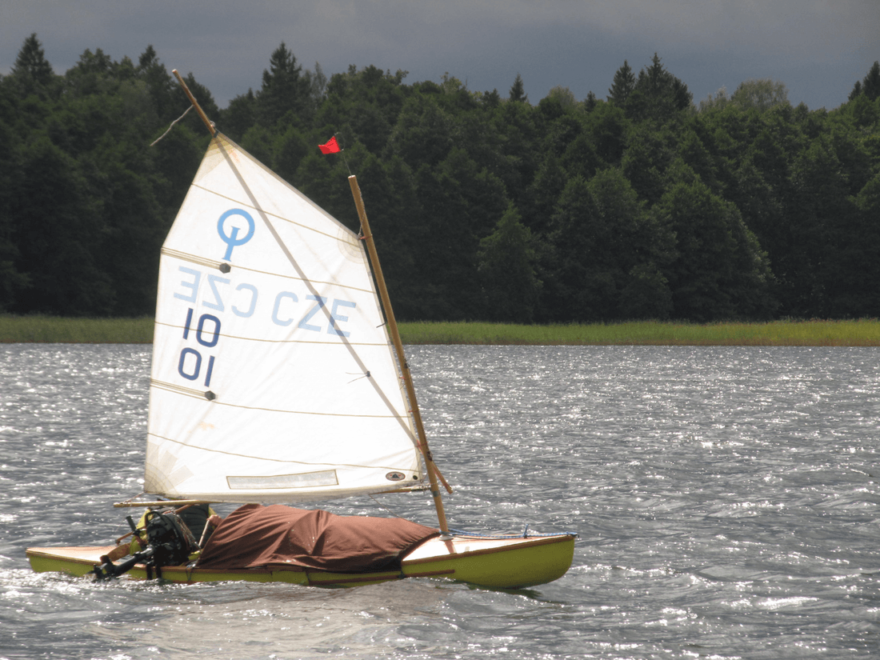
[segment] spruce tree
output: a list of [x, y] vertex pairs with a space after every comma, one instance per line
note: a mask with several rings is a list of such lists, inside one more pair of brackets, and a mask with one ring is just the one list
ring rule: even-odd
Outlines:
[[608, 101], [622, 108], [635, 88], [636, 79], [634, 74], [626, 59], [623, 64], [614, 75], [612, 87], [609, 90]]
[[880, 98], [880, 61], [875, 61], [868, 73], [862, 82], [863, 93], [867, 96], [869, 100], [874, 101], [878, 98]]
[[531, 231], [521, 223], [516, 207], [510, 204], [491, 234], [480, 241], [479, 272], [485, 296], [485, 313], [489, 321], [528, 323], [532, 321], [541, 283], [537, 278], [535, 270], [536, 253], [532, 246]]
[[523, 81], [521, 75], [518, 73], [509, 93], [509, 101], [516, 102], [528, 103], [528, 96], [525, 94]]
[[641, 70], [632, 93], [629, 97], [626, 110], [628, 116], [638, 121], [651, 119], [663, 122], [667, 121], [677, 113], [689, 107], [692, 100], [692, 96], [687, 87], [682, 81], [666, 70], [659, 57], [655, 52], [650, 66]]
[[848, 101], [852, 101], [863, 94], [871, 101], [873, 101], [880, 97], [880, 61], [875, 61], [868, 73], [862, 81], [856, 81], [853, 88], [848, 97]]
[[591, 112], [596, 106], [598, 102], [595, 95], [592, 91], [589, 91], [586, 98], [583, 103], [584, 108], [587, 112]]
[[11, 73], [24, 87], [27, 93], [33, 93], [38, 90], [45, 89], [54, 81], [54, 74], [51, 64], [46, 60], [42, 46], [35, 33], [32, 33], [24, 42], [18, 54]]
[[259, 123], [268, 128], [274, 128], [282, 118], [291, 113], [291, 118], [305, 119], [310, 109], [311, 75], [307, 72], [303, 73], [302, 69], [292, 52], [287, 49], [283, 41], [272, 54], [270, 60], [270, 69], [263, 72], [262, 87], [257, 96], [257, 115]]

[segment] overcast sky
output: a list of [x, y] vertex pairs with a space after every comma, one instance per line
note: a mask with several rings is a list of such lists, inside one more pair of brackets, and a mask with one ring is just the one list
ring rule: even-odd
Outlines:
[[605, 99], [615, 71], [626, 61], [638, 72], [657, 52], [668, 70], [685, 82], [697, 102], [724, 86], [731, 94], [743, 80], [769, 78], [786, 84], [792, 104], [804, 102], [812, 109], [838, 107], [880, 54], [880, 0], [183, 0], [0, 0], [0, 74], [8, 74], [25, 38], [35, 32], [57, 74], [73, 66], [85, 50], [101, 49], [116, 61], [127, 55], [134, 60], [152, 43], [165, 67], [194, 75], [224, 108], [235, 95], [258, 89], [272, 52], [283, 41], [308, 70], [318, 62], [326, 75], [372, 64], [384, 70], [407, 70], [406, 83], [427, 80], [439, 81], [445, 72], [462, 80], [472, 91], [497, 90], [506, 97], [517, 73], [521, 74], [530, 101], [535, 104], [555, 86], [568, 87], [580, 101], [591, 91]]

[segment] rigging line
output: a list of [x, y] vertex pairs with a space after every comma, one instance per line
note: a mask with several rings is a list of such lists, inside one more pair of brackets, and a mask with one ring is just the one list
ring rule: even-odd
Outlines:
[[[348, 171], [350, 177], [353, 175], [350, 167], [347, 161], [345, 154], [344, 143], [343, 139], [343, 143], [340, 147], [340, 153], [342, 156], [345, 165]], [[341, 132], [334, 134], [334, 137], [339, 136], [341, 139]]]
[[[282, 251], [313, 295], [320, 298], [320, 294], [309, 279], [289, 250], [272, 224], [267, 213], [263, 210], [250, 187], [244, 179], [221, 140], [221, 133], [216, 136], [219, 149], [224, 157], [239, 183], [250, 199], [254, 209], [261, 218]], [[372, 377], [369, 381], [377, 394], [385, 405], [392, 413], [417, 450], [420, 450], [417, 438], [403, 417], [399, 416], [389, 398]], [[364, 373], [370, 371], [345, 336], [339, 335], [340, 340], [347, 349], [358, 366]], [[335, 324], [331, 313], [325, 304], [319, 308], [333, 328]], [[321, 212], [331, 218], [326, 212]], [[367, 262], [366, 255], [363, 261]]]
[[183, 119], [189, 111], [193, 109], [194, 105], [190, 105], [182, 115], [177, 119], [173, 121], [165, 132], [158, 138], [154, 142], [150, 144], [150, 148], [156, 144], [166, 136], [170, 132], [174, 125]]
[[367, 494], [376, 504], [376, 505], [385, 510], [397, 518], [403, 518], [397, 512], [386, 506], [379, 501], [374, 497], [372, 493]]
[[[356, 378], [355, 378], [347, 383], [349, 385], [353, 383], [363, 379], [364, 378], [370, 378], [370, 373], [368, 372], [365, 374], [363, 374]], [[349, 375], [355, 375], [353, 374], [346, 374]]]

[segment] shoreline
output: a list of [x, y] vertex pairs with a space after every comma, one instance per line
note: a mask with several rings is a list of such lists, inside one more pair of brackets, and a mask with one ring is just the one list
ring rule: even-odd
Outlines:
[[[520, 345], [641, 345], [694, 346], [880, 346], [880, 320], [864, 319], [851, 321], [791, 320], [756, 323], [721, 323], [699, 324], [649, 321], [602, 324], [530, 325], [471, 322], [411, 322], [399, 323], [403, 344]], [[0, 315], [0, 343], [152, 344], [154, 322], [152, 317], [116, 319], [99, 319]]]

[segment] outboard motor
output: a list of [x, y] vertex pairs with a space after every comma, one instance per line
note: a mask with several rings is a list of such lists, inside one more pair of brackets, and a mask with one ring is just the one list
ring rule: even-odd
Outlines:
[[[117, 566], [111, 561], [95, 567], [93, 571], [98, 580], [119, 576], [130, 570], [138, 563], [145, 563], [149, 580], [154, 568], [157, 576], [161, 578], [161, 567], [166, 566], [177, 566], [186, 562], [190, 554], [198, 550], [198, 545], [190, 531], [177, 514], [170, 510], [159, 512], [150, 510], [145, 516], [146, 523], [147, 547]], [[132, 530], [136, 532], [134, 524], [129, 516], [128, 520]]]

